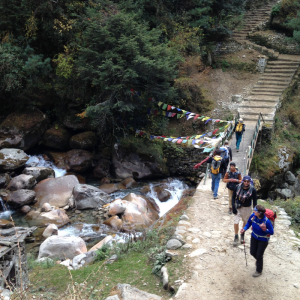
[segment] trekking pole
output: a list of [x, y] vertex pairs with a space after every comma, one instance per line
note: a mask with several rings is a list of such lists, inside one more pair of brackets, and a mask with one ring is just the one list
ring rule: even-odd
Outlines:
[[245, 241], [243, 241], [244, 249], [245, 256], [246, 264], [246, 268], [247, 266], [247, 259], [246, 254]]

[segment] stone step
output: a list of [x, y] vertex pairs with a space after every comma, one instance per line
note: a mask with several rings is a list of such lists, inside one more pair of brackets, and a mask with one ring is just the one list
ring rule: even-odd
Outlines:
[[[255, 99], [251, 99], [245, 98], [243, 103], [246, 103], [244, 104], [247, 105], [264, 105], [268, 106], [269, 105], [277, 105], [279, 102], [279, 100], [271, 100]], [[243, 104], [241, 104], [243, 105], [245, 105]]]
[[273, 72], [286, 73], [293, 73], [298, 69], [294, 67], [296, 66], [290, 66], [288, 69], [287, 66], [267, 66], [266, 70], [265, 68], [265, 73]]
[[281, 93], [279, 94], [283, 93], [284, 89], [285, 90], [284, 88], [278, 89], [274, 89], [258, 88], [254, 88], [253, 87], [252, 92], [270, 92]]
[[279, 60], [288, 61], [293, 61], [300, 62], [300, 55], [294, 55], [280, 54], [278, 58]]
[[271, 84], [267, 85], [255, 85], [254, 88], [276, 88], [284, 90], [287, 88], [284, 86], [279, 85], [281, 86], [279, 86], [276, 84], [277, 85]]
[[255, 115], [261, 113], [264, 115], [272, 116], [273, 115], [274, 117], [276, 110], [276, 106], [272, 106], [274, 107], [258, 108], [249, 108], [251, 107], [245, 108], [243, 107], [238, 109], [239, 113], [242, 114], [246, 114]]
[[272, 65], [281, 66], [299, 66], [299, 62], [293, 61], [287, 61], [278, 60], [274, 61], [268, 61], [268, 66], [274, 66]]
[[[241, 118], [243, 118], [244, 121], [257, 121], [259, 116], [259, 114], [255, 115], [240, 114]], [[263, 118], [265, 122], [269, 122], [272, 123], [274, 122], [274, 118], [272, 117], [263, 115]]]
[[[267, 80], [266, 80], [259, 80], [256, 85], [256, 86], [271, 85], [275, 82]], [[289, 82], [279, 82], [275, 84], [278, 86], [282, 86], [287, 87], [289, 84]]]
[[266, 76], [262, 76], [260, 79], [260, 81], [265, 81], [265, 80], [269, 81], [282, 82], [290, 82], [292, 78], [291, 76], [283, 77], [279, 77], [275, 76], [271, 73], [267, 73], [270, 75]]
[[250, 101], [254, 100], [253, 99], [257, 100], [268, 101], [268, 100], [275, 101], [279, 101], [280, 96], [263, 95], [251, 95], [247, 96], [247, 98], [244, 98]]
[[260, 95], [265, 96], [276, 96], [280, 97], [282, 93], [283, 92], [272, 92], [256, 91], [258, 92], [252, 91], [250, 94], [252, 97], [253, 95], [256, 96]]
[[279, 102], [251, 102], [253, 101], [249, 102], [250, 103], [245, 102], [245, 104], [242, 104], [238, 107], [241, 108], [246, 108], [244, 109], [248, 108], [250, 109], [253, 108], [268, 108], [272, 107], [275, 108], [278, 103]]
[[275, 72], [273, 72], [271, 76], [268, 72], [268, 74], [263, 74], [261, 78], [273, 76], [271, 77], [277, 77], [290, 78], [290, 80], [292, 79], [293, 75], [289, 73]]

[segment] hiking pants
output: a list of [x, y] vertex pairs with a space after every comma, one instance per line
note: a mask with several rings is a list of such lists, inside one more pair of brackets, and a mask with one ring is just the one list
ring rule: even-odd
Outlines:
[[226, 165], [226, 169], [223, 169], [222, 174], [222, 178], [224, 178], [225, 174], [226, 174], [229, 162], [230, 159], [229, 158], [225, 158], [224, 160]]
[[216, 197], [218, 196], [218, 191], [219, 185], [222, 175], [223, 174], [219, 173], [217, 174], [211, 174], [212, 180], [212, 185], [211, 189], [213, 192], [213, 196]]
[[264, 241], [261, 241], [251, 236], [250, 253], [256, 260], [256, 271], [259, 273], [261, 273], [263, 269], [263, 256], [264, 252], [268, 245], [268, 242]]
[[242, 133], [240, 132], [236, 132], [236, 149], [239, 150], [239, 148], [242, 138]]

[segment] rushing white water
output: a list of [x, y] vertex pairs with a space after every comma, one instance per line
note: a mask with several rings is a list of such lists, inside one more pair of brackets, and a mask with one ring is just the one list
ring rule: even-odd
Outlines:
[[186, 184], [181, 181], [177, 179], [175, 179], [168, 183], [168, 188], [165, 189], [171, 193], [171, 197], [168, 201], [164, 202], [161, 202], [157, 197], [157, 193], [154, 191], [154, 187], [158, 185], [156, 184], [150, 184], [150, 192], [148, 192], [146, 196], [153, 198], [158, 206], [159, 206], [160, 210], [159, 216], [162, 216], [172, 208], [180, 201], [183, 191], [187, 189], [188, 187]]
[[15, 211], [11, 211], [7, 205], [8, 204], [5, 204], [1, 196], [0, 199], [0, 210], [1, 208], [2, 212], [0, 212], [0, 219], [9, 219], [11, 215]]
[[55, 166], [55, 164], [51, 161], [46, 161], [43, 157], [42, 155], [34, 155], [30, 156], [29, 154], [29, 159], [26, 163], [26, 165], [29, 165], [37, 167], [45, 167], [53, 169], [55, 173], [55, 177], [61, 177], [65, 175], [67, 173], [65, 169], [61, 169]]

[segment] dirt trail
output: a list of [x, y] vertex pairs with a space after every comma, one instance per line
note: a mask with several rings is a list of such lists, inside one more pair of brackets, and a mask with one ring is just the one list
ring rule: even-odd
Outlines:
[[[186, 212], [190, 224], [180, 221], [177, 230], [192, 247], [189, 252], [185, 262], [189, 267], [192, 273], [191, 278], [184, 282], [179, 289], [174, 299], [207, 300], [223, 299], [228, 300], [235, 299], [274, 299], [278, 300], [289, 299], [300, 299], [300, 253], [298, 249], [300, 245], [292, 231], [288, 232], [289, 217], [282, 210], [276, 222], [275, 230], [264, 256], [264, 268], [262, 276], [253, 279], [252, 275], [255, 271], [255, 260], [250, 256], [249, 245], [251, 232], [250, 228], [246, 233], [246, 248], [248, 265], [246, 268], [245, 256], [243, 246], [236, 247], [232, 246], [234, 236], [233, 225], [233, 215], [228, 215], [228, 198], [224, 183], [220, 183], [219, 194], [219, 199], [214, 200], [210, 188], [212, 180], [207, 180], [206, 185], [200, 184], [194, 196], [194, 203]], [[194, 257], [190, 257], [193, 252], [198, 249], [203, 249], [204, 254]]]

